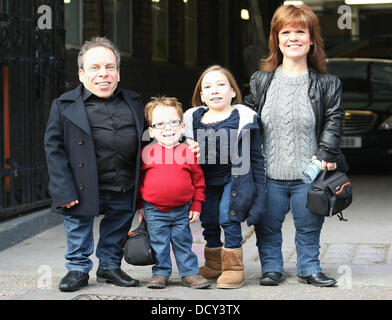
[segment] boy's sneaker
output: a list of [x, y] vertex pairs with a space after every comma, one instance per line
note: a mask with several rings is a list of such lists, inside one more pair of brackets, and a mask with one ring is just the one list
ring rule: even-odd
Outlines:
[[161, 289], [165, 288], [168, 283], [168, 277], [166, 276], [161, 275], [157, 274], [154, 274], [149, 281], [147, 285], [148, 288], [155, 289]]
[[193, 274], [195, 275], [186, 276], [181, 278], [182, 282], [188, 286], [191, 286], [192, 288], [201, 289], [209, 288], [211, 286], [211, 282], [210, 282], [199, 274]]

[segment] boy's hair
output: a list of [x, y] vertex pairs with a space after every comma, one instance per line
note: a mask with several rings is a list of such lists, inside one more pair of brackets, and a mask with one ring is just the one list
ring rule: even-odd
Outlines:
[[155, 108], [159, 106], [164, 107], [170, 107], [175, 108], [181, 121], [183, 121], [183, 113], [182, 104], [174, 97], [167, 97], [164, 96], [160, 97], [151, 97], [151, 101], [146, 104], [144, 112], [148, 125], [151, 126], [152, 124], [152, 115]]

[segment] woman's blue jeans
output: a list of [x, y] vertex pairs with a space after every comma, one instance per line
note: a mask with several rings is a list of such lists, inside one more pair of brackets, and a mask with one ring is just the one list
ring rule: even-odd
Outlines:
[[206, 246], [210, 248], [222, 247], [221, 234], [221, 227], [223, 228], [224, 236], [224, 248], [238, 248], [242, 246], [242, 238], [241, 223], [229, 220], [230, 193], [231, 191], [231, 182], [223, 186], [207, 186], [205, 194], [206, 196], [206, 200], [202, 207], [202, 212], [200, 218], [202, 227], [204, 228], [203, 235], [207, 243]]
[[180, 277], [183, 277], [199, 273], [198, 262], [197, 256], [192, 250], [193, 239], [189, 223], [189, 217], [190, 203], [183, 206], [174, 208], [168, 212], [163, 212], [147, 202], [144, 202], [144, 215], [146, 220], [150, 238], [150, 242], [156, 259], [156, 263], [152, 268], [152, 273], [170, 277], [172, 272], [172, 266], [170, 254], [170, 244], [172, 245], [172, 249], [175, 257]]
[[[100, 223], [99, 231], [100, 235], [96, 251], [96, 255], [99, 260], [99, 265], [105, 269], [116, 269], [120, 267], [123, 254], [122, 242], [130, 229], [134, 213], [131, 209], [132, 191], [125, 192], [99, 191], [99, 203], [105, 214]], [[94, 216], [64, 216], [64, 224], [67, 242], [67, 249], [65, 257], [67, 261], [66, 266], [69, 271], [80, 271], [87, 273], [92, 269], [93, 263], [89, 257], [94, 252], [94, 241], [93, 236]]]
[[324, 217], [313, 214], [306, 208], [307, 198], [307, 194], [312, 184], [306, 184], [299, 180], [288, 181], [267, 179], [267, 209], [260, 222], [255, 228], [259, 253], [261, 264], [262, 274], [266, 272], [275, 272], [284, 273], [282, 251], [282, 226], [285, 216], [290, 209], [293, 215], [294, 223], [296, 231], [295, 236], [295, 242], [297, 254], [297, 275], [301, 277], [305, 277], [315, 273], [322, 272], [319, 259], [320, 239], [320, 235], [322, 227], [324, 221]]

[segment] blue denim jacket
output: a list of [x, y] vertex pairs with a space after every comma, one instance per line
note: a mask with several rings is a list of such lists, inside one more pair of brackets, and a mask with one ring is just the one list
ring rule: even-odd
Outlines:
[[[261, 122], [260, 118], [253, 110], [243, 105], [239, 104], [232, 106], [237, 109], [240, 117], [238, 129], [235, 132], [237, 138], [234, 148], [230, 155], [232, 166], [232, 173], [231, 177], [232, 181], [230, 205], [229, 213], [230, 219], [238, 222], [242, 222], [246, 220], [248, 225], [254, 225], [260, 222], [262, 214], [266, 209], [266, 185], [264, 157], [262, 151]], [[195, 107], [186, 111], [184, 115], [185, 128], [185, 137], [195, 140], [194, 134], [193, 121], [196, 110], [208, 107]]]

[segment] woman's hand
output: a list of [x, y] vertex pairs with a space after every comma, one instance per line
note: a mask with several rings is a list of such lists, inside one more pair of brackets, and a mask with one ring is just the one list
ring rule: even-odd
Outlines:
[[[330, 170], [332, 171], [336, 169], [337, 167], [337, 166], [336, 162], [329, 162], [322, 160], [321, 159], [322, 165], [321, 170], [324, 171], [326, 167], [328, 169], [326, 170]], [[316, 159], [318, 158], [316, 156], [312, 156], [311, 161], [315, 160]]]
[[333, 171], [337, 168], [337, 166], [336, 162], [327, 162], [323, 160], [322, 161], [322, 169], [323, 171], [326, 167], [328, 171], [329, 170]]

